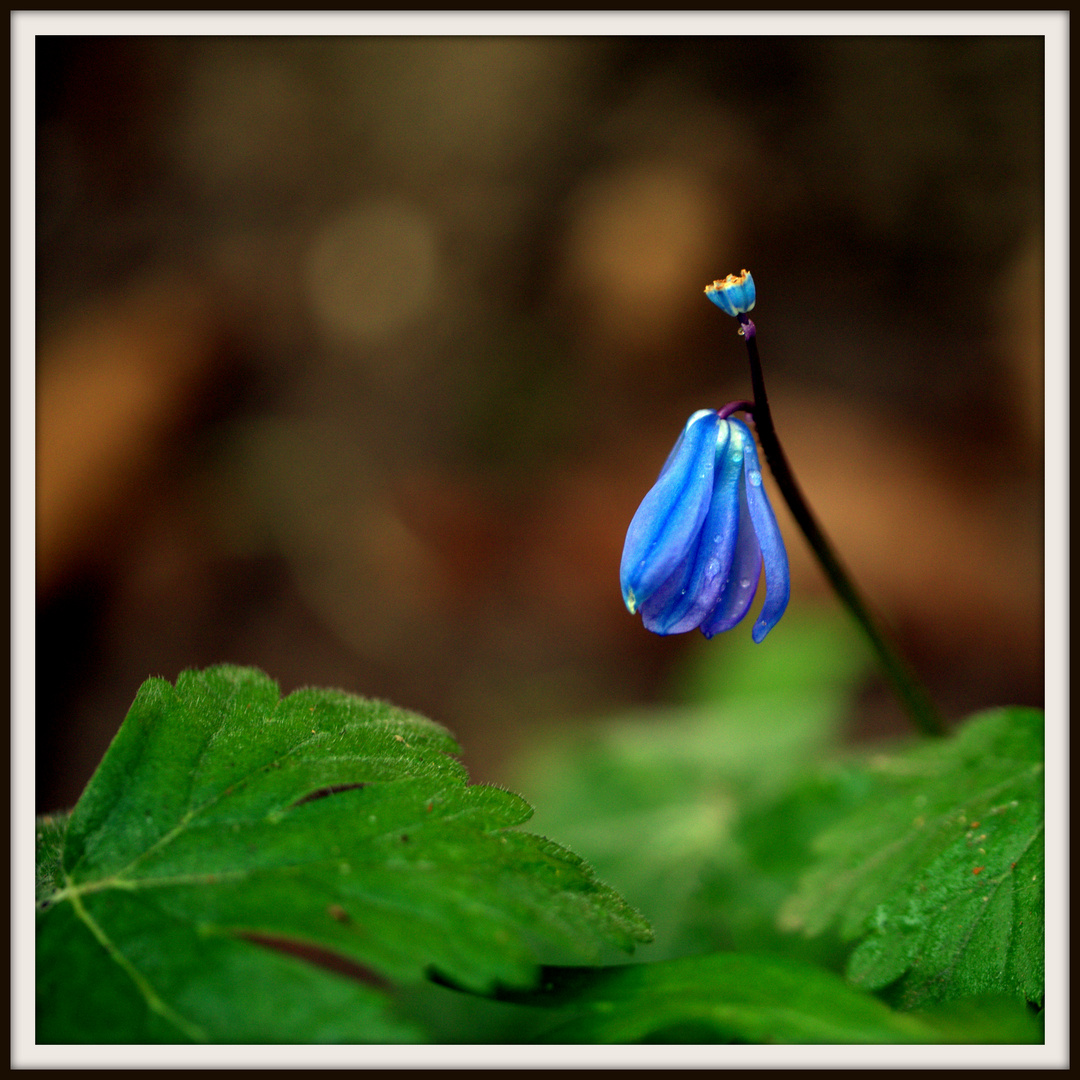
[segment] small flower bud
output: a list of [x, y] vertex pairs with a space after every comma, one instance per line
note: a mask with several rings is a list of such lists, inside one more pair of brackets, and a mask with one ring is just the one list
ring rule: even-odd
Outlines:
[[704, 290], [707, 297], [726, 313], [734, 317], [753, 309], [757, 297], [753, 278], [749, 271], [743, 269], [739, 275], [729, 274], [724, 280], [716, 280]]

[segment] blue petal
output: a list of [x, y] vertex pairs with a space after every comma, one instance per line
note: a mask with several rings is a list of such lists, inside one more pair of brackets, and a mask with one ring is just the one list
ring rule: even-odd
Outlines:
[[739, 500], [738, 487], [741, 470], [741, 458], [735, 459], [729, 452], [732, 428], [723, 420], [717, 443], [713, 493], [708, 514], [701, 528], [697, 543], [672, 576], [642, 607], [643, 624], [651, 631], [660, 634], [682, 633], [697, 628], [715, 605], [730, 572], [738, 529]]
[[620, 580], [625, 604], [632, 613], [667, 581], [691, 551], [708, 511], [712, 494], [716, 443], [720, 420], [715, 410], [700, 410], [689, 419], [679, 439], [668, 458], [654, 487], [648, 492], [631, 521], [625, 541], [620, 570]]
[[790, 597], [790, 571], [785, 547], [773, 512], [762, 483], [761, 471], [754, 441], [745, 425], [736, 420], [732, 422], [743, 427], [747, 434], [745, 464], [747, 500], [749, 513], [763, 558], [766, 581], [766, 599], [752, 633], [753, 640], [759, 644], [783, 615]]
[[[702, 623], [701, 629], [706, 638], [730, 629], [744, 618], [754, 598], [760, 578], [762, 562], [761, 553], [748, 514], [746, 486], [743, 470], [743, 454], [739, 454], [738, 461], [740, 469], [738, 485], [739, 504], [738, 533], [733, 562], [716, 605]], [[739, 440], [733, 430], [732, 447], [736, 446]]]
[[654, 633], [663, 635], [675, 632], [672, 612], [682, 604], [686, 597], [686, 590], [692, 570], [696, 549], [692, 548], [672, 573], [639, 607], [644, 627]]

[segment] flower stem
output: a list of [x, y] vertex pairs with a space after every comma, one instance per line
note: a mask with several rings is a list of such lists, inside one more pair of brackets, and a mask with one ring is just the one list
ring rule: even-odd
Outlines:
[[937, 736], [945, 733], [944, 722], [929, 696], [870, 612], [821, 529], [799, 489], [775, 431], [768, 402], [756, 340], [756, 328], [747, 315], [739, 313], [740, 331], [746, 342], [749, 357], [754, 399], [752, 414], [761, 446], [780, 491], [834, 589], [862, 628], [900, 699], [915, 724], [924, 734]]

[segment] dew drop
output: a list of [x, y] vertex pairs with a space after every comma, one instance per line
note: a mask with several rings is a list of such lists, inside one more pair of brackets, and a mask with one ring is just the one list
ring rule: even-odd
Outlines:
[[751, 584], [750, 579], [746, 578], [742, 578], [739, 583], [740, 587], [744, 589], [748, 588]]
[[760, 486], [762, 482], [762, 478], [760, 472], [755, 470], [748, 471], [748, 479], [751, 484], [756, 487]]

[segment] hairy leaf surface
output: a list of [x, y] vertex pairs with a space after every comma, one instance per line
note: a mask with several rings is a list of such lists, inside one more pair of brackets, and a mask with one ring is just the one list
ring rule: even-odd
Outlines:
[[874, 793], [860, 809], [822, 835], [816, 844], [820, 861], [805, 877], [783, 913], [784, 926], [816, 933], [835, 923], [845, 938], [864, 937], [849, 960], [848, 976], [869, 989], [880, 989], [903, 979], [898, 997], [906, 1006], [989, 993], [1003, 993], [1042, 1003], [1044, 974], [1044, 866], [1043, 713], [1030, 709], [1004, 709], [974, 717], [947, 741], [934, 741], [872, 762]]
[[[470, 786], [449, 733], [419, 715], [335, 691], [302, 689], [281, 700], [276, 683], [253, 669], [222, 667], [145, 682], [116, 738], [68, 820], [43, 820], [39, 827], [38, 1041], [339, 1040], [389, 1041], [414, 1037], [414, 1031], [383, 1017], [381, 990], [391, 981], [417, 980], [432, 970], [474, 990], [531, 985], [541, 962], [595, 962], [611, 945], [627, 950], [649, 937], [648, 925], [574, 855], [543, 838], [513, 830], [532, 814], [526, 802], [501, 788]], [[335, 974], [307, 962], [341, 957]]]

